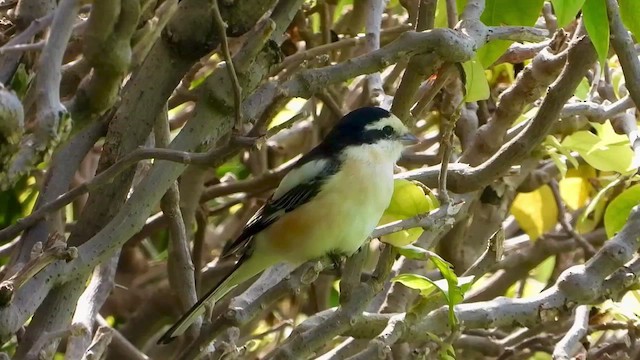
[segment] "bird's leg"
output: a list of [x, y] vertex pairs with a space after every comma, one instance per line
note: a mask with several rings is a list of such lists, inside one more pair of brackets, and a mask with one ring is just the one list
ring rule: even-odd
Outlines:
[[339, 276], [341, 272], [341, 267], [344, 257], [342, 253], [332, 251], [327, 254], [328, 258], [331, 260], [333, 267], [338, 273]]

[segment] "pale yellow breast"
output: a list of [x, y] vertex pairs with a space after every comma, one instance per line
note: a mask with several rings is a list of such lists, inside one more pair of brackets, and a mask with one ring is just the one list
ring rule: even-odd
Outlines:
[[339, 172], [327, 180], [321, 192], [308, 203], [285, 215], [256, 237], [257, 252], [262, 251], [274, 252], [293, 262], [300, 262], [326, 255], [329, 252], [340, 252], [349, 254], [356, 251], [375, 227], [389, 203], [393, 189], [393, 162], [387, 161], [378, 153], [366, 159], [361, 153], [357, 158], [345, 158]]

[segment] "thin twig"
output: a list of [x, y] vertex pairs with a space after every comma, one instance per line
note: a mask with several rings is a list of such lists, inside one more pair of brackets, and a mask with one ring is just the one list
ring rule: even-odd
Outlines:
[[634, 43], [623, 23], [620, 16], [618, 3], [614, 0], [607, 0], [606, 3], [611, 33], [611, 43], [618, 57], [624, 74], [625, 84], [636, 106], [640, 108], [640, 62], [634, 47]]
[[74, 247], [67, 247], [64, 237], [54, 232], [49, 238], [45, 244], [38, 247], [33, 250], [33, 258], [28, 262], [16, 273], [8, 279], [0, 283], [0, 307], [10, 303], [15, 292], [19, 289], [30, 279], [37, 274], [48, 265], [58, 260], [64, 260], [68, 262], [77, 257], [77, 249]]
[[464, 103], [463, 101], [458, 106], [452, 115], [450, 119], [443, 119], [444, 124], [442, 126], [442, 135], [440, 143], [440, 149], [442, 156], [439, 178], [438, 179], [438, 195], [440, 202], [444, 205], [448, 204], [450, 200], [447, 189], [447, 175], [448, 167], [452, 152], [453, 130], [455, 128], [455, 124], [460, 117], [461, 109]]
[[[198, 296], [196, 290], [194, 272], [194, 267], [190, 251], [189, 240], [180, 205], [180, 194], [177, 182], [174, 182], [169, 188], [160, 201], [160, 206], [162, 211], [168, 219], [170, 239], [168, 253], [167, 269], [170, 285], [176, 292], [183, 311], [186, 311], [197, 302]], [[157, 147], [167, 147], [170, 142], [170, 134], [167, 109], [166, 106], [158, 117], [154, 126], [154, 133]], [[201, 325], [201, 318], [198, 318], [189, 330], [187, 335], [196, 337]]]
[[450, 28], [454, 28], [458, 21], [457, 6], [456, 8], [457, 5], [455, 0], [446, 0], [447, 22], [448, 27]]
[[43, 49], [46, 43], [45, 41], [39, 41], [35, 43], [22, 44], [18, 44], [9, 46], [6, 45], [0, 48], [0, 54], [2, 55], [11, 52], [18, 52], [35, 51], [39, 51]]
[[[126, 359], [139, 360], [147, 360], [150, 358], [145, 354], [143, 353], [130, 343], [128, 339], [123, 336], [118, 330], [111, 328], [112, 336], [112, 340], [109, 347], [111, 349], [117, 349], [118, 353], [127, 355]], [[98, 314], [97, 319], [98, 324], [102, 327], [108, 327], [110, 326], [107, 322], [102, 316]]]
[[[70, 203], [78, 197], [90, 191], [108, 183], [112, 179], [126, 169], [140, 161], [150, 159], [163, 160], [185, 164], [192, 164], [209, 165], [215, 160], [232, 150], [233, 145], [229, 145], [212, 149], [204, 153], [193, 153], [169, 149], [154, 148], [150, 149], [144, 148], [140, 148], [132, 152], [100, 174], [92, 179], [77, 186], [71, 190], [61, 195], [53, 201], [40, 207], [29, 215], [16, 221], [16, 223], [4, 229], [0, 230], [0, 241], [6, 241], [15, 237], [21, 232], [34, 224], [49, 213], [57, 210]], [[244, 144], [251, 141], [245, 139], [240, 142]]]
[[227, 25], [224, 21], [220, 13], [218, 2], [218, 0], [213, 0], [211, 4], [213, 13], [214, 24], [220, 40], [222, 52], [226, 63], [226, 67], [233, 86], [236, 123], [236, 129], [242, 129], [242, 113], [241, 109], [242, 101], [242, 89], [233, 62], [228, 43], [228, 39], [226, 35], [226, 31]]
[[557, 180], [553, 179], [549, 183], [558, 211], [558, 220], [565, 232], [575, 239], [579, 246], [583, 249], [585, 258], [588, 259], [592, 257], [596, 252], [595, 248], [580, 234], [572, 226], [568, 219], [569, 215], [562, 199]]

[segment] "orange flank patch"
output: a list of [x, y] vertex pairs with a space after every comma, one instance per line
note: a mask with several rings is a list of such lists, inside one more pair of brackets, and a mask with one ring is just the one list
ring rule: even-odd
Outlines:
[[295, 211], [285, 214], [263, 232], [264, 238], [272, 249], [278, 253], [289, 254], [300, 250], [301, 244], [305, 239], [309, 237], [309, 229], [313, 229], [314, 224], [312, 223], [317, 221], [317, 217], [309, 216], [309, 211], [310, 207], [304, 205]]

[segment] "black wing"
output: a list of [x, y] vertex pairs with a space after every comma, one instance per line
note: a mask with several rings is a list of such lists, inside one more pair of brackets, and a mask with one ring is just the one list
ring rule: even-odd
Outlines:
[[337, 172], [339, 168], [339, 161], [328, 161], [327, 164], [317, 175], [303, 183], [295, 186], [275, 200], [271, 196], [265, 205], [257, 211], [255, 215], [248, 221], [239, 237], [231, 243], [228, 243], [223, 250], [221, 257], [226, 257], [246, 249], [249, 244], [252, 237], [265, 229], [275, 222], [283, 215], [306, 203], [315, 197], [320, 191], [322, 185], [329, 177]]

